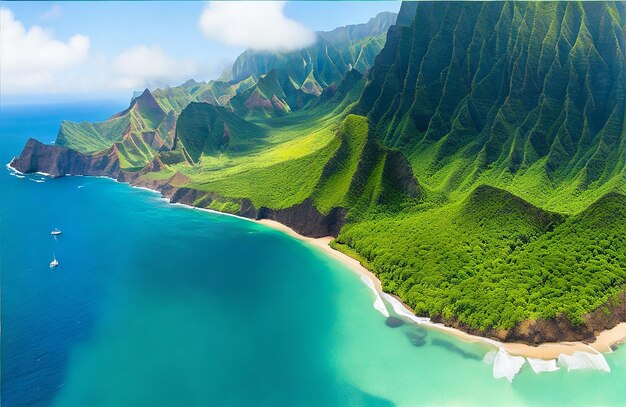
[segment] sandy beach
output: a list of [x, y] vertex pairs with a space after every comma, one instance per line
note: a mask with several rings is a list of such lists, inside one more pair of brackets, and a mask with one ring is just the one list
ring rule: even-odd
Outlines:
[[[611, 346], [626, 341], [626, 321], [609, 330], [604, 331], [597, 335], [596, 341], [590, 344], [586, 344], [582, 342], [571, 342], [545, 343], [538, 346], [532, 346], [521, 343], [503, 343], [492, 339], [474, 335], [465, 332], [442, 324], [430, 323], [431, 327], [445, 332], [465, 341], [483, 343], [496, 347], [502, 347], [511, 355], [542, 359], [556, 359], [561, 354], [572, 355], [575, 351], [592, 352], [611, 352]], [[374, 273], [364, 267], [355, 259], [330, 247], [330, 243], [334, 237], [311, 238], [299, 234], [292, 229], [276, 221], [264, 219], [256, 222], [281, 231], [318, 248], [347, 266], [357, 274], [369, 277], [373, 281], [377, 292], [382, 293], [381, 283]], [[412, 314], [410, 307], [403, 304]]]

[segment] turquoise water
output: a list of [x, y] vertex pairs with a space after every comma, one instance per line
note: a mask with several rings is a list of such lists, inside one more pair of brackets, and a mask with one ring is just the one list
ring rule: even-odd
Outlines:
[[[492, 377], [492, 366], [481, 361], [489, 347], [463, 342], [445, 334], [407, 324], [397, 328], [386, 327], [384, 317], [372, 308], [372, 294], [354, 273], [316, 249], [282, 233], [245, 220], [167, 204], [156, 194], [104, 179], [77, 177], [48, 180], [38, 175], [18, 178], [4, 168], [0, 172], [1, 201], [2, 406], [9, 406], [364, 406], [467, 405], [624, 405], [626, 398], [626, 346], [606, 356], [612, 372], [581, 371], [535, 374], [527, 364], [512, 382]], [[4, 164], [19, 153], [28, 135], [51, 141], [61, 119], [98, 120], [123, 107], [101, 104], [2, 108], [0, 120], [0, 157]], [[427, 333], [425, 346], [413, 346], [411, 336]], [[48, 234], [56, 226], [64, 231], [57, 241]], [[55, 253], [61, 265], [52, 270], [47, 266]]]

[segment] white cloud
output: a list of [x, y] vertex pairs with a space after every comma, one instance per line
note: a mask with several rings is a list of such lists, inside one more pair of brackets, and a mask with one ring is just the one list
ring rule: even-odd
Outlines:
[[162, 86], [172, 82], [184, 81], [190, 78], [198, 72], [198, 66], [192, 61], [178, 61], [171, 58], [166, 55], [160, 47], [149, 47], [141, 45], [128, 49], [117, 56], [113, 61], [112, 66], [112, 70], [115, 75], [117, 87], [131, 89]]
[[199, 73], [198, 63], [188, 60], [177, 60], [170, 57], [159, 47], [150, 47], [143, 45], [133, 46], [112, 57], [90, 51], [89, 37], [79, 34], [74, 35], [66, 42], [56, 39], [51, 31], [39, 26], [33, 26], [28, 29], [15, 17], [12, 11], [6, 8], [0, 8], [0, 92], [4, 94], [31, 94], [129, 91], [139, 89], [161, 87], [182, 82], [193, 77]]
[[27, 30], [20, 21], [16, 20], [14, 15], [8, 8], [0, 8], [0, 81], [3, 91], [10, 91], [22, 88], [36, 88], [46, 84], [54, 79], [57, 74], [79, 63], [85, 59], [88, 53], [90, 42], [87, 36], [79, 34], [74, 35], [66, 42], [56, 40], [52, 33], [39, 26], [33, 26]]
[[62, 12], [60, 5], [54, 4], [47, 10], [38, 16], [39, 21], [45, 22], [54, 20], [58, 19], [61, 16]]
[[315, 33], [300, 23], [290, 19], [284, 14], [285, 2], [257, 1], [209, 2], [201, 14], [199, 22], [200, 29], [207, 38], [232, 46], [240, 46], [257, 50], [292, 50], [301, 48], [311, 44], [315, 41]]

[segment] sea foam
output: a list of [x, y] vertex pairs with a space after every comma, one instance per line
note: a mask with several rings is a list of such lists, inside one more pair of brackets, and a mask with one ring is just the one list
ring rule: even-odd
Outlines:
[[548, 372], [559, 370], [561, 368], [557, 364], [555, 359], [546, 360], [542, 359], [531, 358], [527, 358], [527, 360], [532, 369], [535, 373]]
[[571, 355], [561, 354], [558, 359], [559, 365], [567, 367], [568, 371], [573, 370], [594, 369], [609, 372], [611, 370], [603, 355], [599, 352], [594, 354], [580, 351], [576, 351]]
[[386, 317], [389, 317], [390, 315], [380, 295], [376, 289], [372, 279], [366, 276], [361, 276], [361, 280], [371, 289], [375, 296], [375, 300], [373, 305], [376, 310]]
[[382, 297], [391, 305], [394, 311], [397, 315], [405, 317], [416, 323], [421, 324], [428, 324], [431, 322], [429, 318], [422, 317], [418, 317], [412, 313], [405, 307], [403, 306], [401, 302], [392, 296], [386, 293], [382, 293]]
[[512, 382], [514, 377], [521, 369], [525, 362], [525, 358], [508, 354], [502, 347], [496, 354], [493, 363], [493, 374], [494, 378], [506, 378], [510, 382]]

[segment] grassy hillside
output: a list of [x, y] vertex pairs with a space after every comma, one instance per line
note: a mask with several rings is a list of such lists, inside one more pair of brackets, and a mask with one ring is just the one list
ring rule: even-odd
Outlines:
[[150, 91], [146, 89], [141, 95], [133, 99], [128, 109], [114, 115], [109, 119], [103, 122], [87, 123], [62, 122], [56, 141], [56, 145], [67, 147], [82, 153], [93, 153], [108, 149], [114, 145], [118, 154], [122, 168], [129, 169], [140, 169], [149, 163], [159, 151], [168, 150], [172, 148], [174, 141], [174, 131], [176, 124], [176, 115], [174, 109], [166, 113]]
[[246, 150], [261, 142], [264, 132], [261, 128], [244, 120], [222, 107], [209, 104], [192, 102], [183, 111], [178, 119], [176, 129], [176, 140], [186, 151], [194, 162], [198, 163], [203, 155], [210, 156], [218, 156], [227, 150], [234, 151]]
[[[176, 170], [192, 179], [190, 186], [203, 191], [218, 193], [225, 198], [249, 198], [255, 206], [276, 209], [286, 208], [299, 203], [312, 196], [319, 183], [323, 182], [322, 175], [325, 165], [343, 144], [352, 142], [351, 138], [338, 133], [344, 119], [358, 97], [359, 92], [338, 92], [324, 103], [281, 117], [264, 119], [254, 123], [245, 121], [228, 112], [223, 108], [212, 108], [238, 120], [239, 129], [232, 132], [236, 137], [246, 134], [252, 136], [248, 142], [235, 149], [231, 148], [225, 149], [218, 155], [205, 152], [200, 157], [201, 166], [177, 165]], [[183, 145], [187, 148], [189, 131], [179, 125], [177, 132]], [[351, 75], [348, 80], [354, 90], [362, 89], [363, 79], [355, 81]], [[181, 116], [179, 122], [186, 118], [188, 107]], [[206, 129], [195, 127], [202, 134], [207, 134]], [[363, 133], [359, 136], [364, 139], [368, 133]], [[200, 105], [208, 109], [210, 105]]]

